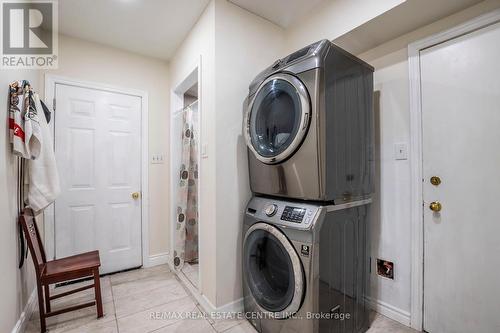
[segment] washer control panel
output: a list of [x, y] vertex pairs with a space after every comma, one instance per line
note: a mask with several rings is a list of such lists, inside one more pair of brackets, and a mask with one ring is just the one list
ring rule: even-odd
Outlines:
[[274, 223], [296, 229], [309, 229], [311, 226], [321, 206], [307, 203], [293, 202], [288, 202], [275, 199], [271, 200], [266, 198], [254, 197], [249, 204], [247, 208], [247, 213], [260, 219], [262, 219], [262, 221]]
[[296, 223], [302, 223], [303, 220], [306, 213], [306, 209], [304, 208], [288, 206], [285, 206], [283, 212], [281, 216], [281, 220]]

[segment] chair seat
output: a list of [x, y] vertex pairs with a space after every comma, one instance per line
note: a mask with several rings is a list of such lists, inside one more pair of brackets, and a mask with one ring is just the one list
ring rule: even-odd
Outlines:
[[89, 252], [67, 257], [47, 262], [42, 274], [42, 280], [51, 281], [62, 279], [63, 280], [67, 278], [75, 278], [83, 276], [82, 274], [92, 274], [92, 270], [101, 266], [98, 250]]

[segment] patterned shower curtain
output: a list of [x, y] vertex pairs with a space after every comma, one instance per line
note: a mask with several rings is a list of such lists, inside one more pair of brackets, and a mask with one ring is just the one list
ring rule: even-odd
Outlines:
[[181, 269], [185, 262], [197, 262], [198, 258], [198, 134], [196, 130], [197, 116], [197, 112], [189, 105], [183, 112], [182, 152], [181, 165], [179, 175], [179, 179], [176, 228], [176, 241], [174, 253], [174, 264], [177, 269]]

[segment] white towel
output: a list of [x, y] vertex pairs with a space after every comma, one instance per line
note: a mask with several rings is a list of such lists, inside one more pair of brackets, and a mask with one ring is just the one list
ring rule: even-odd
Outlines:
[[[40, 211], [52, 203], [56, 198], [60, 192], [59, 179], [53, 147], [53, 142], [49, 127], [44, 116], [40, 116], [38, 120], [40, 127], [42, 139], [42, 145], [38, 158], [33, 160], [28, 160], [28, 180], [29, 184], [28, 197], [28, 205], [36, 212]], [[41, 112], [42, 108], [38, 94], [34, 94], [35, 108]]]

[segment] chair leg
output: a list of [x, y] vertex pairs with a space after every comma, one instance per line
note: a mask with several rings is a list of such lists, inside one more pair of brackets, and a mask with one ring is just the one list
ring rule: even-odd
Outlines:
[[46, 331], [46, 322], [44, 306], [44, 301], [42, 287], [40, 283], [38, 283], [37, 286], [38, 299], [39, 307], [40, 327], [40, 329], [41, 333], [45, 333]]
[[103, 317], [103, 309], [101, 293], [99, 270], [97, 269], [95, 270], [94, 271], [94, 280], [95, 296], [97, 311], [97, 317], [99, 318]]
[[45, 308], [47, 312], [51, 312], [50, 298], [49, 285], [44, 285], [45, 297]]

